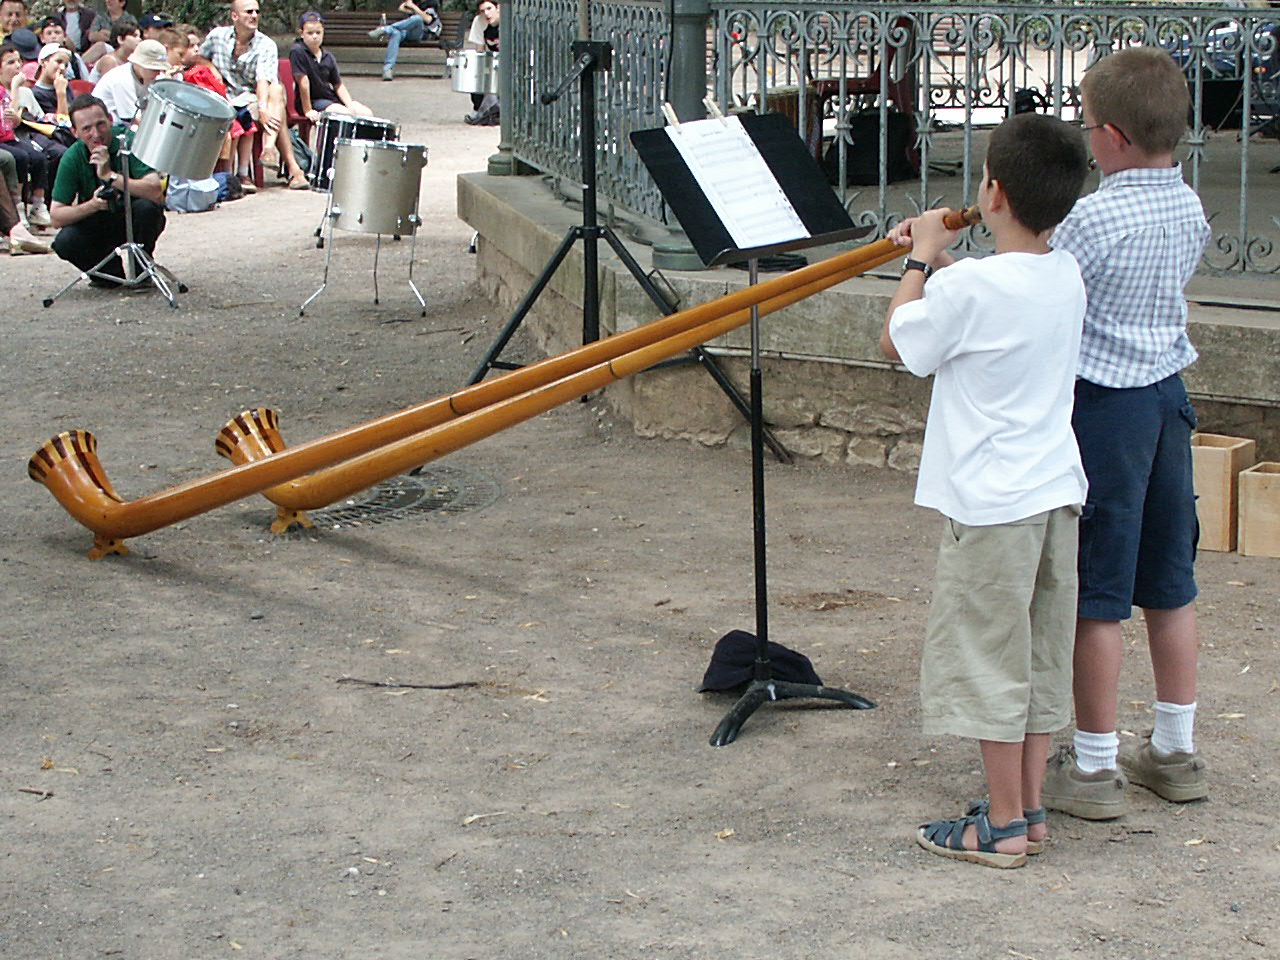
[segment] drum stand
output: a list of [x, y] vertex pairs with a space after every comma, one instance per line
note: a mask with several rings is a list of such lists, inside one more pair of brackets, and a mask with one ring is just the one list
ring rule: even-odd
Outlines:
[[[332, 192], [330, 192], [326, 210], [326, 220], [322, 226], [327, 228], [327, 243], [325, 237], [318, 240], [317, 247], [324, 247], [326, 251], [325, 267], [320, 287], [301, 304], [298, 316], [305, 316], [305, 308], [313, 302], [324, 290], [326, 286], [333, 249], [332, 232], [334, 219], [339, 215], [332, 209]], [[412, 217], [414, 229], [408, 271], [408, 285], [419, 303], [422, 317], [426, 316], [425, 300], [413, 280], [412, 274], [414, 262], [416, 258], [416, 238], [420, 219], [416, 213]], [[374, 288], [374, 305], [379, 304], [378, 283], [378, 262], [382, 234], [378, 233], [376, 237], [373, 274]], [[400, 240], [400, 235], [396, 234], [393, 239]]]
[[[56, 293], [42, 301], [44, 307], [48, 308], [63, 294], [81, 281], [93, 278], [114, 282], [121, 286], [133, 288], [149, 283], [155, 286], [167, 299], [171, 308], [177, 309], [177, 302], [170, 284], [180, 293], [187, 293], [188, 289], [171, 271], [155, 262], [142, 246], [134, 242], [132, 207], [132, 198], [129, 193], [131, 151], [127, 145], [125, 135], [121, 133], [118, 137], [120, 144], [119, 155], [122, 159], [123, 193], [126, 233], [126, 242], [117, 247], [96, 265], [80, 273], [69, 283]], [[123, 279], [103, 269], [116, 256], [120, 259], [124, 275]]]
[[[580, 156], [582, 175], [582, 224], [572, 226], [470, 378], [468, 384], [477, 384], [493, 369], [515, 370], [522, 365], [498, 359], [501, 353], [567, 256], [575, 241], [583, 239], [583, 345], [599, 340], [599, 306], [598, 241], [604, 238], [645, 293], [664, 315], [672, 314], [675, 308], [609, 226], [598, 224], [596, 197], [596, 118], [595, 73], [597, 69], [610, 70], [612, 49], [608, 42], [579, 40], [572, 43], [571, 52], [576, 58], [574, 65], [553, 91], [541, 94], [540, 99], [544, 105], [557, 101], [576, 78], [579, 82], [580, 106]], [[712, 355], [700, 346], [691, 351], [693, 358], [702, 365], [744, 418], [750, 420], [750, 407]], [[789, 463], [793, 458], [766, 428], [764, 432], [765, 441], [779, 461]], [[656, 366], [686, 363], [688, 359], [675, 359]]]

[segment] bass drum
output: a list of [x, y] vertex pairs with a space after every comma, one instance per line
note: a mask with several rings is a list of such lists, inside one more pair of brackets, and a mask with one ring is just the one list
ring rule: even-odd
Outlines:
[[487, 51], [471, 50], [460, 50], [452, 52], [446, 59], [446, 75], [451, 76], [452, 88], [455, 92], [475, 94], [498, 94], [498, 55]]
[[236, 113], [226, 99], [193, 84], [166, 79], [153, 82], [140, 108], [140, 119], [131, 148], [134, 156], [151, 168], [175, 177], [199, 180], [210, 177]]
[[332, 188], [336, 144], [340, 139], [382, 141], [398, 141], [400, 133], [400, 126], [392, 121], [371, 117], [360, 117], [342, 114], [324, 113], [318, 122], [315, 143], [316, 160], [308, 176], [313, 189], [322, 192], [329, 192]]
[[425, 146], [383, 141], [341, 139], [336, 142], [331, 212], [334, 227], [358, 232], [403, 235], [414, 234], [420, 221], [417, 212], [422, 169], [426, 166], [427, 150]]

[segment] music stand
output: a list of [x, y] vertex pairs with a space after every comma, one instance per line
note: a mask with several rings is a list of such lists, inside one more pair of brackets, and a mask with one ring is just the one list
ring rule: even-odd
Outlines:
[[[114, 282], [119, 286], [135, 288], [147, 283], [154, 285], [167, 299], [171, 308], [176, 309], [178, 304], [169, 284], [173, 285], [179, 293], [187, 293], [189, 288], [170, 271], [156, 262], [141, 245], [134, 241], [132, 208], [133, 200], [129, 193], [131, 151], [125, 133], [116, 135], [120, 146], [119, 155], [122, 159], [123, 195], [126, 232], [126, 240], [94, 266], [81, 272], [58, 292], [42, 301], [43, 307], [48, 308], [63, 294], [81, 281], [93, 278]], [[106, 264], [118, 257], [124, 274], [123, 278], [105, 271]]]
[[[632, 133], [633, 144], [705, 265], [747, 261], [751, 285], [758, 283], [758, 258], [865, 236], [870, 228], [856, 228], [787, 118], [777, 113], [720, 118]], [[782, 699], [813, 698], [835, 701], [856, 709], [874, 709], [875, 703], [857, 694], [820, 685], [774, 680], [769, 649], [762, 376], [759, 357], [759, 309], [752, 305], [750, 324], [751, 348], [750, 403], [756, 639], [753, 680], [710, 737], [712, 747], [733, 743], [746, 720], [763, 704]], [[777, 214], [761, 214], [768, 197]]]

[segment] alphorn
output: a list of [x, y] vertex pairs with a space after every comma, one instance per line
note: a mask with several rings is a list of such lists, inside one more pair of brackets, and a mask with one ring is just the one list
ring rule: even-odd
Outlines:
[[[787, 275], [736, 292], [552, 359], [511, 373], [491, 381], [492, 393], [473, 388], [352, 428], [131, 501], [124, 501], [112, 487], [98, 457], [96, 437], [84, 430], [65, 431], [44, 444], [28, 462], [29, 477], [45, 485], [64, 508], [96, 537], [89, 558], [128, 552], [125, 541], [354, 458], [361, 459], [358, 490], [467, 445], [731, 331], [749, 320], [751, 305], [765, 314], [905, 253], [905, 249], [883, 239]], [[950, 215], [948, 225], [955, 229], [978, 219], [972, 210]], [[444, 414], [449, 422], [426, 428], [404, 422]], [[607, 343], [604, 360], [590, 349]], [[408, 436], [393, 437], [396, 430], [410, 431]]]
[[[834, 257], [815, 266], [739, 292], [542, 361], [497, 378], [364, 424], [360, 429], [380, 436], [382, 444], [390, 443], [517, 394], [561, 374], [565, 375], [667, 337], [672, 330], [689, 329], [689, 315], [718, 303], [724, 309], [750, 291], [786, 290], [755, 304], [762, 315], [778, 310], [859, 273], [877, 267], [903, 254], [906, 249], [885, 238], [851, 252], [860, 256]], [[278, 508], [271, 531], [281, 534], [294, 524], [313, 526], [305, 511], [322, 508], [396, 474], [379, 470], [378, 448], [312, 475], [297, 478], [261, 492]], [[224, 426], [215, 441], [216, 452], [239, 465], [259, 461], [286, 450], [276, 412], [265, 407], [243, 411]], [[950, 216], [948, 224], [953, 229], [974, 224], [981, 218], [977, 206]], [[798, 286], [793, 285], [807, 276], [811, 279]]]

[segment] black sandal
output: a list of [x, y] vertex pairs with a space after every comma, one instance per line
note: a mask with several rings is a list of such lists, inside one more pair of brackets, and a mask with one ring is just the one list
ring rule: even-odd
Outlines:
[[[1021, 818], [1013, 820], [1005, 827], [993, 826], [984, 812], [959, 818], [937, 820], [921, 826], [916, 830], [916, 840], [921, 847], [938, 855], [1002, 869], [1021, 867], [1027, 862], [1027, 853], [1007, 854], [997, 852], [994, 845], [999, 840], [1026, 835], [1027, 821]], [[963, 847], [964, 832], [969, 825], [976, 827], [978, 850], [969, 850]]]

